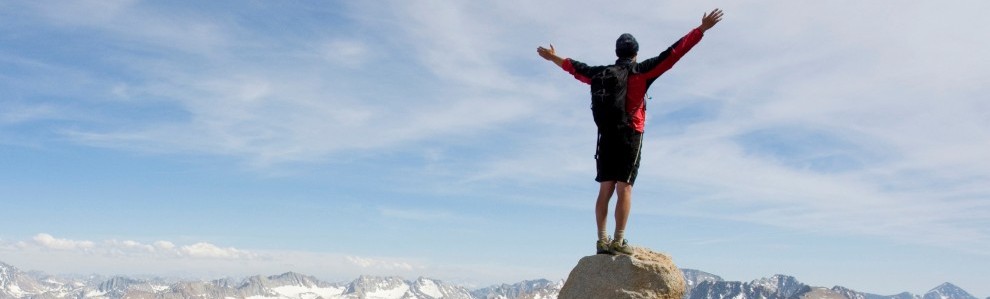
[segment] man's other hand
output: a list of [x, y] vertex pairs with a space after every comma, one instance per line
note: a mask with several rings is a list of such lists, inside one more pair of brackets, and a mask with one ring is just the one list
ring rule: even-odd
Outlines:
[[555, 50], [552, 44], [550, 44], [550, 48], [548, 49], [541, 46], [537, 49], [538, 54], [543, 58], [547, 60], [552, 60], [556, 55]]

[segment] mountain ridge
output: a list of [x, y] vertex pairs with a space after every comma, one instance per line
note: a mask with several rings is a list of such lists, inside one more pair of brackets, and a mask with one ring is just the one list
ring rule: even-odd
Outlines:
[[[258, 299], [267, 298], [294, 298], [355, 299], [359, 298], [400, 299], [555, 299], [563, 284], [563, 280], [553, 281], [545, 279], [527, 280], [512, 284], [503, 284], [470, 290], [464, 287], [425, 277], [409, 280], [396, 276], [375, 276], [363, 275], [349, 282], [324, 282], [313, 276], [292, 272], [266, 276], [256, 275], [237, 280], [229, 278], [193, 281], [188, 280], [142, 279], [124, 276], [92, 276], [88, 279], [61, 277], [34, 271], [26, 273], [0, 260], [0, 299], [59, 298], [244, 298]], [[829, 288], [807, 285], [788, 275], [779, 274], [746, 282], [724, 280], [720, 276], [695, 269], [682, 269], [688, 287], [683, 299], [975, 299], [979, 299], [957, 286], [946, 282], [921, 295], [905, 292], [893, 295], [879, 295], [857, 291], [840, 286]]]

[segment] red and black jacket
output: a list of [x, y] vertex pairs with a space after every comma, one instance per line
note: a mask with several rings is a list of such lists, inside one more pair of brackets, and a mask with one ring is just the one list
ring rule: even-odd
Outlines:
[[[632, 63], [631, 72], [626, 83], [626, 110], [631, 118], [631, 125], [637, 132], [644, 132], [645, 122], [645, 96], [648, 89], [657, 78], [669, 69], [695, 45], [704, 37], [702, 31], [696, 28], [680, 39], [657, 56], [638, 63], [629, 59], [618, 59], [615, 65]], [[591, 77], [609, 66], [591, 66], [569, 58], [564, 60], [562, 68], [579, 80], [587, 84], [591, 84]]]

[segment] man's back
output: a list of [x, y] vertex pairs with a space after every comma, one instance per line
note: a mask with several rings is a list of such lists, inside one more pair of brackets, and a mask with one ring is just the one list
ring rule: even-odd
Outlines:
[[[626, 110], [630, 118], [630, 124], [637, 132], [644, 132], [645, 126], [645, 96], [647, 91], [656, 79], [668, 70], [699, 42], [703, 36], [703, 32], [696, 27], [687, 34], [658, 55], [638, 63], [636, 62], [635, 57], [629, 58], [620, 58], [611, 66], [626, 65], [630, 72], [624, 85]], [[591, 66], [569, 58], [564, 60], [561, 67], [581, 82], [591, 84], [591, 78], [610, 66]]]

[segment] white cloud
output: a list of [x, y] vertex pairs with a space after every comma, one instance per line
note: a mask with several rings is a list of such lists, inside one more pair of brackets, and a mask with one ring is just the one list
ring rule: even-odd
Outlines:
[[156, 249], [161, 250], [165, 250], [167, 251], [172, 250], [177, 247], [174, 243], [166, 241], [164, 241], [158, 240], [160, 241], [156, 241], [152, 244]]
[[248, 259], [256, 257], [256, 255], [249, 252], [237, 249], [232, 247], [222, 248], [212, 244], [203, 242], [202, 242], [180, 247], [178, 250], [182, 255], [196, 258], [210, 258], [233, 259]]
[[35, 244], [48, 249], [65, 250], [89, 250], [95, 247], [94, 243], [91, 241], [80, 241], [56, 238], [51, 235], [43, 233], [41, 233], [32, 238]]
[[346, 259], [350, 262], [362, 268], [367, 268], [386, 271], [410, 271], [414, 269], [414, 266], [409, 263], [400, 261], [388, 260], [354, 256], [347, 256]]
[[[152, 243], [155, 253], [147, 252], [147, 244], [136, 241], [122, 241], [110, 240], [94, 243], [94, 250], [47, 250], [32, 242], [14, 242], [0, 239], [0, 253], [4, 262], [26, 270], [36, 270], [54, 274], [65, 273], [116, 275], [148, 275], [178, 277], [193, 279], [214, 279], [220, 277], [229, 277], [278, 274], [290, 271], [308, 274], [327, 281], [349, 281], [361, 275], [394, 276], [413, 278], [422, 276], [449, 281], [480, 285], [518, 281], [525, 278], [542, 277], [558, 277], [561, 273], [530, 266], [523, 267], [489, 262], [467, 264], [405, 256], [372, 256], [359, 254], [309, 251], [296, 251], [248, 250], [237, 248], [225, 248], [204, 242], [188, 245], [176, 246], [168, 241], [157, 241]], [[183, 253], [196, 254], [196, 258]], [[81, 240], [67, 240], [75, 243]]]
[[472, 276], [464, 273], [479, 270], [462, 268], [452, 270], [434, 265], [430, 262], [402, 257], [376, 257], [324, 252], [247, 250], [229, 247], [222, 247], [206, 242], [178, 246], [168, 241], [156, 241], [150, 245], [130, 240], [124, 241], [110, 240], [99, 242], [64, 239], [58, 239], [47, 234], [39, 234], [35, 239], [45, 240], [46, 244], [60, 240], [61, 244], [57, 250], [42, 246], [35, 242], [21, 242], [6, 246], [8, 241], [0, 242], [0, 251], [5, 261], [20, 268], [56, 273], [96, 273], [110, 275], [170, 275], [200, 279], [221, 277], [274, 274], [292, 271], [315, 275], [322, 279], [332, 281], [350, 280], [362, 275], [398, 275], [408, 277], [427, 276], [440, 279], [461, 279]]
[[31, 251], [45, 249], [72, 252], [89, 255], [122, 256], [162, 259], [211, 259], [234, 260], [247, 260], [259, 258], [263, 256], [250, 251], [229, 247], [224, 248], [207, 242], [200, 242], [188, 245], [178, 246], [168, 241], [157, 241], [151, 244], [145, 244], [137, 241], [129, 240], [122, 241], [116, 240], [108, 240], [101, 242], [56, 238], [49, 234], [40, 233], [32, 238], [32, 243], [22, 242], [17, 243], [18, 250]]
[[153, 252], [156, 250], [152, 245], [144, 244], [135, 241], [129, 240], [118, 242], [116, 240], [112, 240], [111, 243], [115, 246], [122, 248], [134, 250], [138, 251]]

